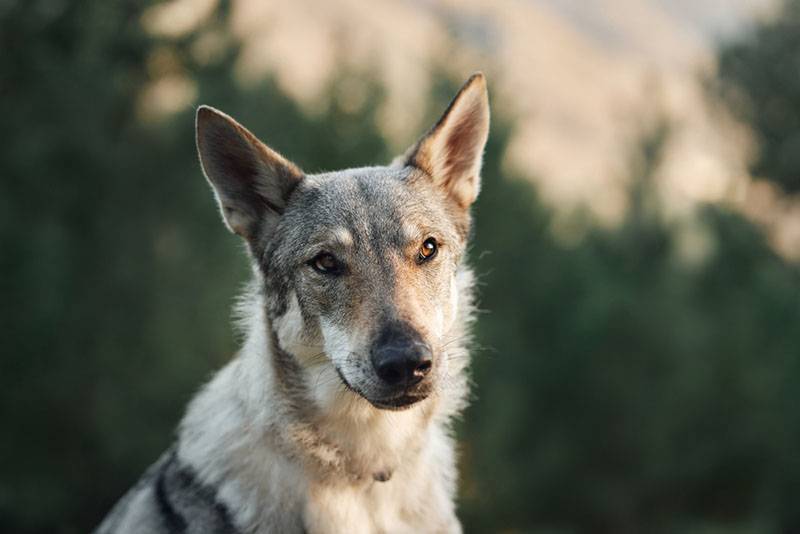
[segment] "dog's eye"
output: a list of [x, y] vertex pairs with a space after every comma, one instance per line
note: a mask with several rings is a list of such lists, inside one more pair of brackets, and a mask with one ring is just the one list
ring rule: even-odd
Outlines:
[[342, 270], [342, 265], [331, 253], [320, 253], [312, 259], [309, 263], [316, 272], [323, 274], [339, 274]]
[[417, 259], [419, 263], [432, 259], [436, 254], [438, 250], [438, 244], [436, 240], [432, 237], [426, 239], [421, 245], [419, 250]]

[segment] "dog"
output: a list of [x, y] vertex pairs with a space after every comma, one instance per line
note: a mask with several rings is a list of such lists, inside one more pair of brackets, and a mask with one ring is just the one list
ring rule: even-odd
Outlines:
[[461, 533], [454, 506], [457, 472], [451, 422], [467, 405], [469, 328], [473, 317], [473, 276], [464, 259], [471, 226], [470, 208], [479, 193], [482, 158], [489, 131], [489, 102], [484, 76], [477, 72], [464, 84], [440, 119], [415, 145], [389, 165], [310, 175], [267, 146], [227, 114], [202, 105], [196, 116], [196, 138], [201, 166], [217, 200], [225, 225], [246, 242], [254, 277], [237, 308], [246, 336], [239, 354], [194, 396], [178, 429], [176, 442], [118, 503], [97, 529], [96, 533]]

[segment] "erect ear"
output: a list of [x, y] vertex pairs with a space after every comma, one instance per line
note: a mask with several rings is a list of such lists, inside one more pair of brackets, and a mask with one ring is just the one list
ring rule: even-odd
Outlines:
[[284, 210], [290, 194], [303, 178], [302, 170], [257, 139], [254, 135], [226, 114], [207, 106], [200, 106], [197, 111], [196, 126], [197, 145], [203, 172], [213, 188], [226, 225], [233, 232], [243, 237], [251, 243], [257, 238], [259, 229], [275, 224]]
[[476, 73], [465, 83], [442, 116], [432, 129], [409, 150], [405, 157], [405, 163], [420, 169], [430, 176], [435, 183], [444, 189], [462, 208], [466, 208], [474, 202], [480, 190], [480, 174], [483, 152], [489, 132], [489, 105], [485, 79], [482, 73]]

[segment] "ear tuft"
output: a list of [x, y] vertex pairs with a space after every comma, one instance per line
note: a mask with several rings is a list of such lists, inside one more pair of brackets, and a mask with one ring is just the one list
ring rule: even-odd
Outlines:
[[481, 72], [471, 76], [456, 95], [443, 115], [430, 131], [415, 145], [410, 149], [406, 157], [406, 164], [416, 167], [425, 172], [463, 208], [469, 207], [476, 199], [480, 189], [480, 175], [483, 151], [488, 137], [489, 125], [489, 105], [485, 78]]
[[304, 176], [300, 169], [260, 141], [250, 132], [229, 116], [209, 106], [200, 106], [197, 111], [196, 126], [197, 146], [202, 168], [207, 179], [213, 188], [225, 222], [231, 231], [252, 242], [257, 236], [259, 227], [277, 218], [282, 214], [291, 193]]

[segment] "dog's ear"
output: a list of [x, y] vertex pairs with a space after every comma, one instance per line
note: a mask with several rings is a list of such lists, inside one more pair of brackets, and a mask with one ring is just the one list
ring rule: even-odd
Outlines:
[[203, 173], [213, 188], [225, 222], [228, 228], [253, 244], [258, 237], [260, 229], [276, 223], [278, 218], [283, 212], [290, 194], [304, 177], [299, 168], [263, 143], [250, 132], [226, 114], [207, 106], [200, 106], [197, 111], [196, 124], [196, 141]]
[[437, 185], [444, 188], [447, 192], [462, 208], [466, 208], [474, 202], [480, 190], [480, 173], [484, 148], [487, 140], [489, 128], [489, 105], [485, 79], [482, 73], [476, 73], [465, 83], [442, 116], [429, 132], [420, 139], [405, 155], [405, 164], [419, 168], [432, 178]]

